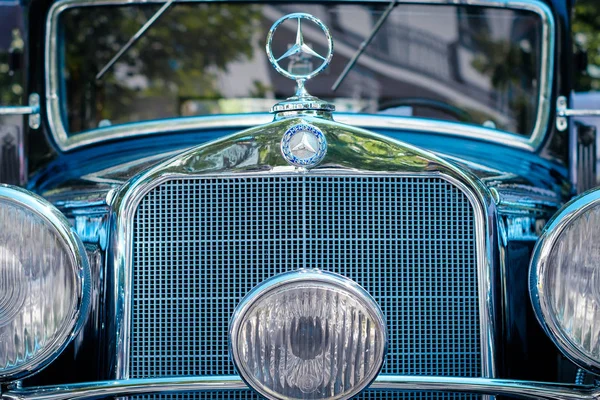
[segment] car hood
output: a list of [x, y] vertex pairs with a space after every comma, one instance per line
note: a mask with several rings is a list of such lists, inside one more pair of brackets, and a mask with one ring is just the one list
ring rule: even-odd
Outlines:
[[371, 131], [338, 123], [328, 118], [304, 116], [276, 120], [270, 123], [234, 133], [220, 131], [192, 133], [174, 136], [108, 144], [62, 156], [32, 178], [30, 187], [64, 208], [109, 206], [113, 195], [132, 180], [159, 165], [173, 163], [173, 169], [217, 173], [227, 171], [262, 171], [270, 169], [293, 169], [281, 155], [280, 145], [283, 134], [289, 127], [301, 122], [309, 122], [323, 130], [329, 144], [327, 156], [316, 169], [347, 169], [360, 171], [417, 173], [431, 168], [431, 163], [453, 169], [480, 183], [492, 195], [502, 212], [522, 212], [523, 207], [551, 214], [563, 203], [570, 193], [565, 169], [534, 154], [500, 145], [446, 135], [394, 130]]

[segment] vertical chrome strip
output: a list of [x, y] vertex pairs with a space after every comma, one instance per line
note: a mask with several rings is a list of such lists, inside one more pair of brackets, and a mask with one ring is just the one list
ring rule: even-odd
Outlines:
[[[115, 332], [113, 361], [116, 379], [129, 379], [129, 349], [132, 291], [132, 279], [133, 221], [138, 206], [144, 196], [154, 188], [169, 180], [181, 178], [192, 179], [250, 176], [263, 176], [274, 172], [255, 173], [191, 174], [176, 173], [171, 170], [162, 170], [157, 167], [125, 188], [115, 199], [111, 216], [111, 248], [113, 264], [113, 301], [115, 306], [114, 315], [108, 319], [114, 319], [116, 326], [107, 328], [110, 333]], [[420, 173], [377, 172], [336, 169], [332, 170], [323, 169], [312, 172], [316, 175], [387, 175], [411, 177], [439, 177], [456, 186], [467, 196], [473, 208], [475, 217], [478, 270], [482, 376], [488, 378], [496, 377], [495, 353], [497, 336], [495, 293], [492, 283], [494, 279], [494, 266], [496, 258], [495, 234], [496, 228], [495, 205], [487, 189], [478, 181], [455, 170], [440, 166], [439, 171], [431, 170]]]
[[[59, 17], [64, 10], [77, 7], [119, 5], [138, 3], [162, 3], [162, 0], [133, 1], [127, 0], [58, 0], [50, 9], [46, 23], [45, 56], [46, 113], [50, 130], [60, 151], [68, 151], [107, 140], [135, 136], [159, 134], [169, 132], [204, 129], [225, 128], [244, 128], [268, 121], [268, 115], [233, 115], [194, 117], [148, 121], [107, 127], [90, 130], [69, 136], [60, 108], [60, 75], [63, 71], [59, 58]], [[531, 136], [527, 137], [507, 132], [471, 125], [404, 117], [379, 117], [369, 116], [361, 123], [361, 115], [351, 116], [355, 125], [366, 127], [376, 127], [384, 125], [399, 129], [433, 132], [439, 127], [437, 131], [444, 134], [464, 136], [502, 144], [535, 152], [543, 142], [549, 127], [552, 103], [551, 99], [555, 62], [556, 31], [554, 18], [551, 9], [539, 0], [469, 0], [466, 4], [473, 6], [519, 9], [534, 12], [542, 18], [542, 42], [540, 90], [537, 119]], [[406, 4], [457, 4], [456, 0], [405, 0]]]

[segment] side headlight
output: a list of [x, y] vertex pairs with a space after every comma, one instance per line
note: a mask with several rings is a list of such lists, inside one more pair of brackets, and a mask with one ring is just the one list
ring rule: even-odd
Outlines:
[[37, 371], [57, 357], [82, 324], [89, 304], [89, 268], [82, 243], [72, 230], [68, 222], [59, 211], [45, 200], [22, 189], [0, 184], [0, 381], [18, 379]]
[[250, 386], [269, 399], [347, 399], [357, 394], [372, 382], [381, 369], [387, 349], [387, 331], [383, 315], [378, 305], [366, 291], [351, 280], [335, 274], [312, 270], [302, 270], [279, 275], [265, 281], [251, 291], [238, 306], [231, 320], [230, 333], [230, 352], [240, 375]]
[[530, 271], [530, 293], [537, 316], [547, 333], [567, 357], [580, 366], [593, 372], [600, 373], [600, 190], [595, 190], [579, 197], [570, 202], [558, 212], [548, 224], [535, 248]]

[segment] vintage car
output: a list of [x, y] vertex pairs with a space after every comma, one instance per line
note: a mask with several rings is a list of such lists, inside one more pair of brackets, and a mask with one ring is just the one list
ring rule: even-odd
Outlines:
[[[2, 400], [128, 398], [257, 399], [472, 399], [492, 396], [570, 400], [600, 400], [595, 376], [600, 370], [600, 191], [586, 191], [596, 186], [596, 130], [570, 118], [599, 112], [569, 109], [573, 68], [569, 0], [273, 1], [33, 0], [0, 5], [8, 60], [0, 63], [0, 73], [21, 78], [25, 104], [3, 104], [1, 125], [0, 246], [0, 391]], [[4, 96], [17, 91], [4, 79]]]

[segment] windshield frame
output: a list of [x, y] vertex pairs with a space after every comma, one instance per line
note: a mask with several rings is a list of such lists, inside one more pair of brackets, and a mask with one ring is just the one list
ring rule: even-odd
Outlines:
[[[154, 3], [163, 4], [166, 0], [59, 0], [50, 7], [46, 23], [45, 50], [45, 97], [47, 122], [52, 136], [59, 150], [64, 152], [106, 141], [139, 136], [196, 130], [227, 128], [247, 128], [272, 121], [273, 116], [267, 113], [229, 114], [171, 118], [136, 122], [97, 128], [69, 135], [64, 121], [63, 102], [60, 95], [61, 91], [60, 71], [62, 70], [60, 52], [59, 20], [61, 13], [71, 8], [95, 6], [111, 6]], [[536, 122], [529, 137], [501, 130], [474, 125], [415, 117], [391, 116], [372, 114], [334, 113], [337, 121], [365, 128], [382, 128], [437, 133], [460, 136], [492, 142], [533, 152], [537, 151], [543, 142], [548, 131], [551, 113], [556, 39], [556, 32], [554, 16], [550, 8], [539, 0], [470, 0], [467, 5], [490, 8], [506, 8], [529, 11], [538, 15], [542, 23], [542, 42], [540, 66], [540, 87]], [[401, 4], [456, 5], [456, 0], [407, 0]], [[344, 0], [349, 3], [389, 3], [389, 0]], [[204, 2], [208, 0], [186, 0], [181, 2], [189, 3]], [[244, 0], [211, 0], [221, 2], [235, 2]]]

